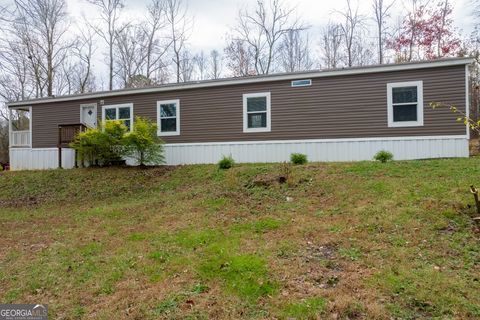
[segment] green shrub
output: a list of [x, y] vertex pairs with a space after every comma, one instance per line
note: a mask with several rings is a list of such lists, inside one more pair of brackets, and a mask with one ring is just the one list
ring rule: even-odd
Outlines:
[[235, 162], [232, 156], [223, 156], [223, 157], [218, 163], [218, 167], [221, 169], [228, 169], [234, 166]]
[[101, 124], [99, 128], [93, 129], [88, 129], [77, 136], [70, 146], [77, 151], [79, 158], [89, 161], [92, 164], [109, 165], [123, 161], [125, 156], [129, 156], [137, 160], [140, 165], [153, 164], [159, 164], [164, 162], [163, 147], [163, 142], [157, 135], [157, 125], [148, 119], [137, 117], [133, 125], [133, 129], [130, 133], [123, 121], [108, 121]]
[[290, 160], [293, 164], [302, 165], [307, 163], [308, 162], [307, 157], [307, 155], [299, 153], [292, 153], [290, 156]]
[[382, 150], [378, 152], [377, 152], [374, 157], [374, 160], [379, 161], [383, 163], [385, 163], [388, 161], [393, 160], [393, 155], [391, 152], [383, 150]]
[[158, 127], [153, 121], [140, 117], [136, 117], [134, 122], [133, 131], [125, 134], [124, 145], [126, 149], [126, 154], [136, 160], [140, 165], [155, 164], [159, 164], [164, 163], [163, 145], [163, 141], [158, 137], [157, 132]]
[[101, 124], [99, 128], [92, 128], [88, 129], [84, 132], [78, 134], [74, 141], [69, 145], [77, 151], [77, 156], [88, 161], [92, 164], [109, 165], [122, 160], [126, 153], [126, 149], [124, 145], [125, 141], [124, 137], [128, 129], [122, 121], [108, 121]]

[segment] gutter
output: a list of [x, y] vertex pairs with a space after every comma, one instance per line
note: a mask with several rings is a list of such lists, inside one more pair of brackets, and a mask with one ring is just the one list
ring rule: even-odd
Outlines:
[[45, 103], [70, 101], [92, 99], [102, 99], [112, 97], [136, 94], [141, 94], [165, 92], [193, 89], [236, 85], [289, 80], [296, 80], [308, 78], [319, 78], [335, 76], [364, 74], [432, 68], [472, 64], [476, 59], [470, 58], [452, 58], [432, 61], [398, 64], [380, 65], [329, 70], [297, 73], [288, 73], [227, 79], [199, 81], [182, 84], [171, 84], [162, 86], [136, 89], [127, 89], [112, 91], [107, 91], [83, 94], [27, 100], [7, 103], [7, 107], [24, 106], [28, 106]]

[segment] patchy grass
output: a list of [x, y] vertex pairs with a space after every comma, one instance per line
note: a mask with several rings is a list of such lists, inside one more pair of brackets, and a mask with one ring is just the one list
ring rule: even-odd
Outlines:
[[323, 298], [310, 298], [303, 301], [288, 304], [284, 310], [284, 316], [288, 318], [301, 319], [314, 319], [318, 317], [323, 313], [325, 308], [326, 302]]
[[[474, 214], [469, 186], [477, 183], [480, 175], [479, 158], [380, 163], [366, 162], [290, 166], [283, 164], [238, 165], [227, 171], [208, 165], [155, 168], [149, 169], [119, 168], [64, 170], [37, 172], [0, 172], [0, 300], [9, 303], [48, 303], [51, 318], [80, 319], [138, 318], [145, 319], [393, 319], [475, 319], [480, 317], [480, 256], [479, 233], [470, 216]], [[278, 176], [289, 174], [284, 183], [279, 183]]]

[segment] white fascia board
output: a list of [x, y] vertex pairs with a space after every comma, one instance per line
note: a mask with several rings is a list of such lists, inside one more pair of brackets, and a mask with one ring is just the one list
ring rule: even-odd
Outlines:
[[55, 98], [50, 98], [34, 100], [29, 100], [7, 103], [8, 107], [38, 104], [53, 102], [71, 101], [89, 99], [102, 99], [111, 97], [135, 94], [141, 94], [173, 91], [235, 85], [267, 82], [308, 78], [318, 78], [334, 76], [364, 74], [385, 72], [422, 69], [431, 68], [470, 64], [474, 62], [474, 58], [462, 58], [458, 59], [441, 60], [419, 63], [382, 65], [373, 67], [369, 66], [362, 68], [350, 68], [337, 70], [289, 74], [282, 74], [262, 77], [256, 76], [249, 78], [218, 80], [220, 81], [207, 81], [181, 85], [170, 85], [159, 87], [113, 91], [109, 92], [103, 92], [73, 96], [67, 96]]

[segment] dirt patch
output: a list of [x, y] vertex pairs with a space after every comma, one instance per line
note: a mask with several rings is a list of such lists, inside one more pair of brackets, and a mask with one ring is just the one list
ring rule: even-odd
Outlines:
[[337, 245], [333, 243], [329, 243], [322, 245], [316, 245], [310, 242], [307, 245], [304, 255], [306, 262], [322, 260], [333, 260], [336, 258], [337, 250]]
[[126, 167], [126, 169], [139, 171], [147, 173], [152, 173], [156, 175], [157, 176], [161, 176], [174, 170], [178, 168], [180, 166], [170, 165], [163, 165], [159, 166], [130, 166]]
[[14, 199], [0, 199], [0, 207], [11, 208], [32, 207], [36, 207], [40, 205], [45, 202], [46, 198], [30, 196], [29, 197], [25, 197]]
[[476, 138], [477, 139], [471, 139], [469, 145], [469, 147], [470, 155], [475, 156], [480, 154], [480, 139]]
[[267, 188], [272, 186], [286, 183], [288, 177], [284, 175], [272, 174], [264, 173], [266, 174], [261, 174], [256, 176], [249, 182], [244, 186], [248, 188], [255, 187], [262, 187]]

